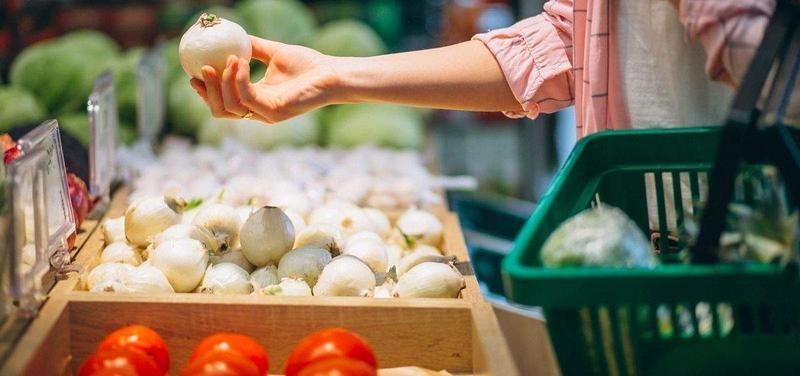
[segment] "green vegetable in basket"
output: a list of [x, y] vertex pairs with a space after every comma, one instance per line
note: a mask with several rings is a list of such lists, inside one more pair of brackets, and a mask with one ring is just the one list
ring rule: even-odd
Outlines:
[[652, 267], [658, 262], [645, 236], [636, 224], [619, 208], [604, 205], [597, 208], [588, 209], [581, 212], [564, 222], [551, 234], [544, 244], [541, 253], [542, 264], [548, 267], [593, 266]]
[[784, 263], [797, 259], [797, 246], [800, 239], [800, 214], [796, 211], [790, 213], [783, 184], [774, 167], [756, 166], [745, 170], [739, 178], [741, 183], [756, 187], [753, 202], [749, 205], [738, 203], [730, 203], [728, 221], [733, 232], [726, 233], [721, 237], [720, 260], [729, 262], [744, 261], [755, 261], [763, 263], [777, 262]]

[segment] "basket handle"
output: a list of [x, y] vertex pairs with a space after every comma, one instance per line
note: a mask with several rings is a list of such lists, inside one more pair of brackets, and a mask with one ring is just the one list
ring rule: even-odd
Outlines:
[[[800, 6], [787, 0], [778, 0], [775, 9], [759, 46], [742, 81], [725, 124], [722, 129], [714, 168], [710, 173], [708, 199], [701, 218], [699, 235], [695, 244], [691, 249], [693, 261], [697, 263], [715, 263], [719, 260], [718, 251], [719, 239], [725, 225], [728, 205], [732, 198], [737, 171], [741, 162], [755, 159], [754, 156], [764, 152], [755, 141], [759, 138], [758, 122], [762, 112], [756, 107], [775, 63], [779, 63], [778, 72], [770, 84], [770, 100], [780, 95], [779, 89], [781, 77], [788, 73], [790, 84], [800, 71], [799, 57], [792, 54], [791, 43], [800, 43], [798, 28], [800, 24]], [[798, 190], [800, 190], [800, 167], [779, 160], [777, 163], [787, 184], [794, 206], [798, 203]], [[791, 95], [793, 86], [786, 85], [781, 98], [776, 128], [786, 127], [781, 123], [788, 99]], [[789, 151], [785, 159], [792, 156], [791, 150], [797, 146], [789, 144], [790, 140], [783, 137], [784, 145]]]

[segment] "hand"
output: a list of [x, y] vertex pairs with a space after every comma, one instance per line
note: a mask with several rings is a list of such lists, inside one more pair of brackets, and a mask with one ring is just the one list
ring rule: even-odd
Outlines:
[[269, 65], [264, 78], [255, 83], [250, 83], [250, 69], [247, 61], [233, 56], [229, 57], [225, 68], [221, 75], [209, 66], [202, 67], [203, 81], [193, 78], [190, 83], [210, 108], [213, 116], [234, 119], [250, 117], [269, 123], [276, 123], [334, 102], [332, 92], [339, 80], [330, 57], [308, 48], [251, 37], [253, 58]]

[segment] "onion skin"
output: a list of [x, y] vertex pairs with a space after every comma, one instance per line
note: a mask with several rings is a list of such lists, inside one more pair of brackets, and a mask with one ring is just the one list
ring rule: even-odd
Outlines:
[[280, 208], [266, 206], [252, 213], [242, 226], [240, 233], [241, 250], [249, 262], [257, 267], [261, 267], [271, 263], [276, 265], [285, 253], [290, 251], [295, 241], [295, 235], [292, 223]]
[[203, 14], [194, 25], [187, 30], [181, 38], [179, 45], [179, 55], [182, 68], [188, 76], [203, 80], [201, 68], [207, 65], [212, 66], [221, 76], [229, 56], [233, 55], [248, 61], [251, 59], [252, 51], [251, 41], [246, 31], [239, 25], [229, 20], [218, 17], [212, 14]]

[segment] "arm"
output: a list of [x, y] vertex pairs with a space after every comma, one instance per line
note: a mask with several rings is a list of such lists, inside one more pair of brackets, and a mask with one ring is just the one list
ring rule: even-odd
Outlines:
[[480, 41], [469, 41], [462, 43], [440, 48], [364, 58], [336, 58], [334, 63], [341, 79], [341, 84], [334, 102], [343, 103], [370, 102], [389, 102], [414, 106], [475, 111], [518, 111], [522, 109], [511, 91], [498, 63], [488, 49]]
[[396, 103], [424, 107], [479, 111], [503, 111], [510, 114], [534, 117], [540, 112], [553, 112], [572, 103], [571, 44], [572, 0], [554, 0], [545, 5], [545, 13], [522, 21], [511, 27], [476, 36], [476, 40], [435, 49], [363, 58], [342, 58], [323, 55], [309, 48], [253, 38], [253, 58], [269, 65], [265, 78], [255, 83], [250, 83], [248, 62], [231, 57], [222, 75], [210, 67], [203, 67], [203, 80], [192, 79], [191, 84], [209, 105], [214, 116], [232, 118], [253, 117], [271, 124], [329, 104], [368, 102]]
[[326, 56], [305, 47], [284, 44], [253, 37], [253, 57], [269, 65], [266, 76], [257, 83], [250, 83], [249, 66], [246, 61], [231, 57], [221, 77], [212, 67], [203, 67], [204, 81], [192, 79], [191, 84], [203, 98], [217, 117], [240, 118], [252, 111], [254, 117], [265, 122], [274, 123], [326, 105], [334, 104], [368, 102], [387, 102], [424, 107], [484, 111], [520, 110], [520, 105], [515, 99], [494, 57], [481, 42], [473, 41], [435, 49], [361, 58]]

